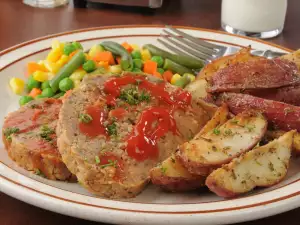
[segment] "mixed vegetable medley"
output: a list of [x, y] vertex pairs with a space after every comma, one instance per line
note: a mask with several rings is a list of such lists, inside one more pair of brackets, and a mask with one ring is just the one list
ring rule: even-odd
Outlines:
[[120, 74], [124, 71], [128, 71], [140, 73], [150, 74], [158, 78], [163, 79], [173, 85], [183, 88], [195, 79], [195, 75], [200, 71], [203, 66], [203, 62], [192, 57], [170, 53], [151, 44], [146, 44], [141, 48], [137, 45], [125, 42], [121, 44], [111, 41], [105, 41], [100, 44], [95, 45], [85, 53], [82, 46], [79, 42], [64, 43], [54, 40], [50, 51], [45, 59], [38, 62], [29, 62], [27, 65], [26, 80], [18, 78], [11, 78], [9, 85], [15, 94], [22, 95], [19, 101], [20, 105], [24, 105], [34, 99], [39, 98], [60, 98], [68, 91], [78, 87], [84, 76], [92, 74]]

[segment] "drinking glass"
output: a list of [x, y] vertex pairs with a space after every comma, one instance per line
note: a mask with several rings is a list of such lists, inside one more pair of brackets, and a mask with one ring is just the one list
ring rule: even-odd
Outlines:
[[23, 3], [29, 5], [33, 7], [48, 8], [52, 8], [64, 5], [68, 3], [70, 1], [68, 0], [23, 0]]
[[276, 36], [280, 34], [284, 28], [284, 24], [286, 15], [287, 7], [287, 0], [222, 0], [222, 13], [221, 18], [222, 28], [228, 32], [241, 35], [262, 38], [271, 38]]

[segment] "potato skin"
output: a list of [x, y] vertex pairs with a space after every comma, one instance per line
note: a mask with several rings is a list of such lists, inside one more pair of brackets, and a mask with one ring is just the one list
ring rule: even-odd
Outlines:
[[150, 177], [153, 184], [161, 187], [163, 190], [171, 192], [183, 192], [192, 190], [197, 189], [203, 186], [205, 181], [206, 177], [194, 175], [190, 174], [177, 159], [175, 155], [173, 155], [161, 163], [162, 164], [154, 168], [150, 171]]

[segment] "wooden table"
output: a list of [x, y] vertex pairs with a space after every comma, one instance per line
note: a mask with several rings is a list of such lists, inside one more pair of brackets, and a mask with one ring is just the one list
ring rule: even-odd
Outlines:
[[[173, 0], [165, 1], [164, 7], [155, 11], [129, 8], [111, 7], [102, 7], [83, 9], [74, 9], [73, 5], [52, 9], [42, 9], [29, 7], [21, 3], [21, 0], [0, 0], [0, 50], [1, 50], [24, 41], [50, 34], [76, 29], [109, 25], [138, 24], [169, 24], [191, 26], [215, 29], [220, 29], [220, 14], [221, 0]], [[55, 224], [72, 225], [77, 224], [84, 225], [97, 223], [76, 219], [46, 211], [35, 207], [14, 199], [0, 192], [0, 225], [41, 225]], [[282, 35], [269, 41], [294, 49], [300, 48], [300, 31], [299, 27], [300, 17], [300, 0], [289, 0], [288, 12], [285, 29]], [[259, 225], [268, 224], [279, 225], [283, 224], [294, 225], [299, 225], [300, 217], [300, 208], [286, 213], [265, 219], [242, 224], [249, 225]]]

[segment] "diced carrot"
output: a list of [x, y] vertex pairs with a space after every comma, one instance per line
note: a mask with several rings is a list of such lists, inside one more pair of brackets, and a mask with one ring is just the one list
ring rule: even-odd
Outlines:
[[117, 64], [121, 64], [121, 57], [116, 57]]
[[163, 75], [162, 74], [164, 80], [168, 82], [170, 82], [173, 75], [173, 73], [169, 70], [168, 70], [164, 72]]
[[132, 46], [130, 45], [126, 42], [125, 42], [121, 44], [130, 54], [133, 50]]
[[153, 75], [154, 76], [158, 78], [163, 79], [162, 75], [158, 72], [154, 72]]
[[28, 77], [33, 73], [36, 71], [39, 71], [37, 70], [47, 72], [47, 70], [41, 65], [35, 62], [29, 62], [27, 65], [27, 72], [26, 77]]
[[143, 72], [149, 74], [153, 74], [157, 72], [157, 63], [153, 61], [149, 60], [148, 60], [144, 62]]
[[107, 62], [111, 65], [114, 65], [115, 63], [114, 58], [112, 53], [108, 51], [103, 51], [105, 52], [97, 52], [93, 58], [93, 60], [98, 62], [103, 61]]
[[76, 50], [72, 52], [69, 54], [69, 59], [70, 59], [80, 50]]
[[33, 88], [28, 95], [32, 97], [33, 98], [34, 98], [38, 95], [42, 93], [41, 89], [37, 88]]

